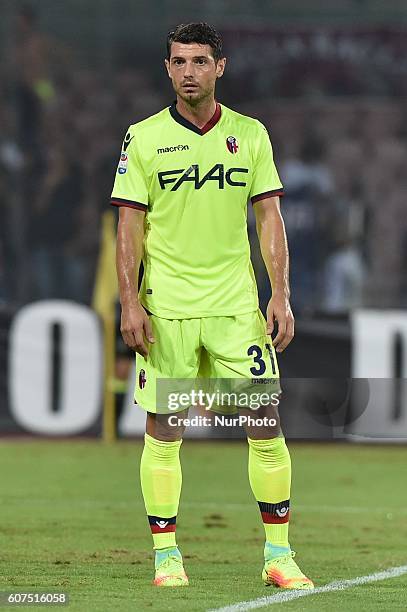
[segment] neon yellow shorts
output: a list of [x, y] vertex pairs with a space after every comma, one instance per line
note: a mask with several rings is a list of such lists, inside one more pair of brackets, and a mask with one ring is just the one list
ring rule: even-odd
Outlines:
[[[164, 413], [178, 412], [194, 404], [184, 397], [182, 403], [172, 402], [169, 407], [168, 395], [187, 393], [193, 387], [196, 393], [204, 387], [214, 393], [215, 387], [224, 391], [242, 392], [249, 389], [264, 392], [272, 390], [278, 394], [280, 390], [278, 365], [275, 352], [270, 335], [266, 335], [266, 322], [260, 310], [241, 315], [171, 320], [149, 315], [156, 343], [149, 345], [149, 354], [147, 359], [137, 354], [136, 363], [136, 376], [135, 401], [145, 410], [152, 413]], [[232, 407], [229, 399], [225, 402], [218, 393], [210, 408], [215, 411], [227, 414], [235, 413], [238, 407], [248, 407], [244, 402], [244, 396], [234, 397], [239, 400]], [[198, 401], [199, 405], [207, 405], [206, 401]]]

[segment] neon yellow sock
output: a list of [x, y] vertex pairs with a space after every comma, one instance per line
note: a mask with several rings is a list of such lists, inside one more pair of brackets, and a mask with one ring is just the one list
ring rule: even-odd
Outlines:
[[248, 439], [249, 449], [249, 456], [248, 469], [251, 488], [260, 508], [266, 536], [266, 541], [278, 547], [288, 547], [289, 508], [291, 477], [291, 464], [289, 452], [283, 436], [265, 440]]
[[176, 522], [182, 483], [182, 476], [179, 453], [182, 440], [178, 441], [168, 442], [157, 440], [146, 433], [144, 438], [145, 442], [140, 465], [140, 475], [143, 497], [153, 538], [154, 550], [169, 547], [176, 546], [176, 540], [175, 536]]

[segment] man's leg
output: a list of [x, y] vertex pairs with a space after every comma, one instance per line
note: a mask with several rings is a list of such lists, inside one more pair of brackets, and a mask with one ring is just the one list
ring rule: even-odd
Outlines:
[[[176, 546], [175, 529], [182, 483], [182, 475], [179, 454], [183, 434], [185, 427], [168, 425], [168, 415], [162, 415], [147, 413], [145, 441], [140, 466], [141, 485], [155, 550], [166, 548], [170, 546]], [[187, 410], [177, 414], [178, 418], [187, 417]]]
[[[181, 409], [173, 406], [171, 397], [185, 391], [193, 384], [199, 367], [200, 355], [200, 319], [168, 320], [149, 314], [150, 320], [156, 342], [150, 345], [148, 357], [137, 355], [135, 397], [137, 404], [147, 412], [145, 441], [140, 468], [141, 485], [147, 513], [153, 537], [155, 553], [155, 584], [161, 586], [176, 586], [189, 584], [183, 568], [181, 555], [176, 545], [175, 530], [182, 480], [179, 453], [185, 425], [175, 426], [171, 417], [178, 416], [176, 423], [187, 415], [187, 410], [175, 411]], [[183, 382], [191, 380], [191, 385]]]
[[[274, 583], [287, 588], [310, 588], [312, 582], [303, 575], [293, 559], [293, 554], [288, 543], [288, 527], [291, 474], [290, 457], [281, 432], [277, 406], [272, 403], [257, 410], [250, 409], [251, 401], [247, 409], [239, 410], [240, 415], [258, 419], [266, 416], [269, 422], [260, 427], [249, 423], [246, 428], [249, 444], [249, 479], [255, 498], [259, 504], [266, 532], [265, 561], [262, 577], [266, 584]], [[272, 402], [280, 390], [278, 365], [271, 337], [266, 334], [266, 323], [262, 312], [258, 311], [231, 317], [209, 317], [202, 320], [202, 340], [209, 357], [209, 372], [208, 377], [222, 380], [226, 389], [244, 393], [246, 397], [250, 395], [252, 400], [259, 400], [259, 392], [266, 393]], [[278, 578], [272, 580], [272, 576], [277, 576], [274, 565], [278, 566]], [[223, 412], [228, 407], [222, 406]]]
[[265, 531], [266, 539], [264, 552], [265, 558], [265, 566], [263, 572], [263, 580], [267, 585], [274, 584], [286, 588], [299, 588], [304, 589], [313, 588], [312, 582], [302, 573], [293, 559], [294, 554], [291, 550], [288, 539], [291, 477], [291, 464], [290, 455], [280, 428], [278, 412], [277, 408], [273, 406], [266, 406], [256, 411], [250, 410], [240, 411], [247, 417], [274, 420], [276, 425], [267, 424], [259, 426], [249, 424], [245, 426], [249, 447], [249, 459], [248, 463], [249, 479], [252, 491], [259, 506]]
[[255, 498], [258, 503], [265, 529], [266, 541], [278, 549], [283, 548], [287, 553], [289, 549], [288, 536], [289, 506], [291, 481], [291, 464], [289, 452], [280, 428], [278, 412], [274, 407], [262, 407], [258, 410], [244, 410], [243, 414], [253, 418], [267, 418], [275, 420], [275, 425], [258, 426], [249, 424], [245, 426], [249, 447], [249, 458], [248, 462], [249, 482]]
[[[168, 422], [168, 415], [163, 415], [147, 413], [145, 441], [140, 467], [141, 486], [156, 553], [155, 561], [156, 575], [154, 582], [157, 586], [182, 586], [189, 583], [183, 568], [181, 555], [177, 547], [175, 534], [176, 522], [182, 483], [182, 476], [179, 453], [185, 426], [170, 426]], [[187, 416], [188, 410], [176, 414], [179, 419]]]

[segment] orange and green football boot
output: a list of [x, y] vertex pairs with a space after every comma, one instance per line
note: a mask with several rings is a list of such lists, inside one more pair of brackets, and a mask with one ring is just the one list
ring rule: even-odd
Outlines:
[[270, 556], [270, 550], [272, 547], [266, 543], [265, 550], [265, 564], [262, 573], [262, 577], [263, 581], [266, 586], [274, 585], [281, 588], [288, 589], [313, 589], [314, 585], [312, 581], [302, 573], [294, 559], [296, 553], [290, 550], [278, 556]]
[[177, 547], [172, 547], [170, 548], [156, 550], [155, 559], [155, 578], [153, 581], [153, 585], [161, 587], [167, 587], [188, 586], [189, 583], [188, 578], [184, 570], [182, 557], [180, 552]]

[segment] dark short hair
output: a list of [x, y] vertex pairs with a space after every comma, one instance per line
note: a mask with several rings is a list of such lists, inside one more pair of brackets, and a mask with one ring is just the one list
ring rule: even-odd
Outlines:
[[171, 53], [171, 46], [173, 42], [178, 42], [186, 44], [193, 43], [202, 44], [207, 44], [211, 47], [213, 56], [216, 63], [222, 56], [222, 39], [218, 32], [211, 26], [204, 22], [194, 22], [196, 23], [181, 24], [169, 32], [167, 38], [167, 58], [170, 59]]

